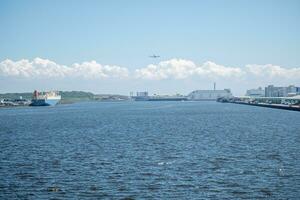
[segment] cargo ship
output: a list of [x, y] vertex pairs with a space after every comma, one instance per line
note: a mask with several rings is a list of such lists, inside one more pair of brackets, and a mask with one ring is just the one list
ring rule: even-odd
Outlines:
[[31, 101], [30, 106], [53, 106], [57, 104], [61, 99], [61, 96], [56, 92], [52, 91], [39, 94], [39, 93], [36, 89], [33, 94], [33, 99]]

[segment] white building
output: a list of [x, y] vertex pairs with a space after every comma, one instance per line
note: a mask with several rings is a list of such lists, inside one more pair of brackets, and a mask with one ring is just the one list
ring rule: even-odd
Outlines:
[[225, 89], [223, 90], [196, 90], [192, 92], [188, 95], [188, 99], [191, 100], [216, 100], [221, 97], [232, 97], [232, 95], [230, 89]]
[[247, 90], [246, 95], [246, 96], [255, 97], [264, 97], [265, 95], [265, 90], [264, 90], [260, 87], [257, 89], [253, 89]]

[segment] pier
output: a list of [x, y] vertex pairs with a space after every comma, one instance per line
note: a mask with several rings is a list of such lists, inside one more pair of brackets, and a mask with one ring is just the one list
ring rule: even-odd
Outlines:
[[271, 108], [287, 110], [296, 111], [300, 111], [300, 95], [296, 95], [298, 96], [288, 97], [254, 97], [244, 96], [240, 97], [224, 98], [220, 98], [216, 101], [226, 103], [232, 103], [245, 105], [254, 106], [264, 107]]
[[231, 103], [240, 104], [254, 106], [264, 107], [271, 108], [280, 109], [287, 110], [296, 111], [300, 111], [300, 107], [299, 105], [295, 106], [296, 105], [290, 105], [276, 104], [272, 104], [258, 103], [254, 103], [238, 102], [229, 102]]

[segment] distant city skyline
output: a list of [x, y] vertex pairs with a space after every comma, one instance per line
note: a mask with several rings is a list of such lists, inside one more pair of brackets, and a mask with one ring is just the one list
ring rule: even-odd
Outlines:
[[[127, 94], [131, 91], [147, 91], [158, 94], [186, 94], [197, 89], [212, 89], [215, 81], [218, 89], [230, 88], [234, 95], [244, 95], [247, 89], [267, 86], [271, 84], [281, 86], [300, 85], [300, 25], [300, 1], [150, 1], [106, 1], [30, 1], [0, 1], [0, 24], [2, 28], [0, 38], [0, 92], [16, 92], [31, 91], [35, 89], [44, 90], [80, 90], [98, 93], [110, 93]], [[159, 58], [151, 58], [150, 55], [159, 55]]]

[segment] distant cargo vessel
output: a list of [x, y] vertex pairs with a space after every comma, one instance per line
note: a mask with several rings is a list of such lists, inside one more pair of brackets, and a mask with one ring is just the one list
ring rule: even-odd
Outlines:
[[53, 106], [57, 104], [61, 99], [61, 97], [58, 93], [53, 91], [40, 94], [39, 93], [36, 89], [33, 94], [33, 100], [32, 98], [30, 106]]

